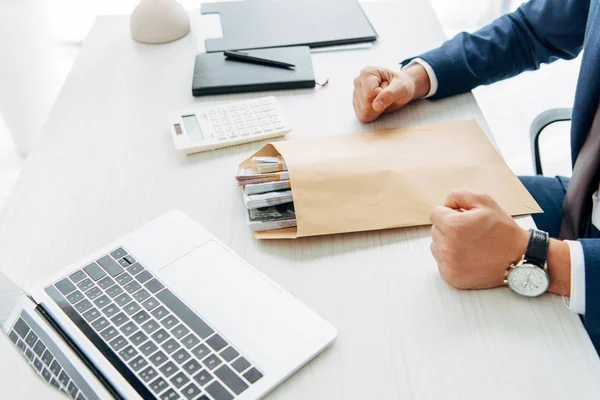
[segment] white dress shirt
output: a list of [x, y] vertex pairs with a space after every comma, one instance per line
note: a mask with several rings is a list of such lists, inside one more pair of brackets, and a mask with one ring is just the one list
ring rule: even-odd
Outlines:
[[[572, 311], [583, 315], [585, 312], [585, 264], [583, 248], [579, 241], [566, 241], [569, 246], [571, 262], [571, 279], [570, 298], [567, 304]], [[419, 58], [415, 58], [403, 68], [405, 68], [411, 65], [418, 64], [424, 67], [427, 72], [430, 82], [430, 92], [424, 97], [427, 98], [432, 96], [437, 92], [438, 82], [435, 72], [429, 63]], [[592, 224], [598, 229], [600, 229], [600, 188], [593, 196]]]

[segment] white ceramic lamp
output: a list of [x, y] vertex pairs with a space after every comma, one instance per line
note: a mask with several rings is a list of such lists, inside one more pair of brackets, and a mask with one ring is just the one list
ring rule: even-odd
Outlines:
[[169, 42], [176, 40], [186, 35], [190, 30], [190, 22], [188, 13], [185, 10], [176, 0], [142, 0], [134, 10], [130, 18], [130, 25], [132, 37], [139, 42], [153, 44], [157, 44]]

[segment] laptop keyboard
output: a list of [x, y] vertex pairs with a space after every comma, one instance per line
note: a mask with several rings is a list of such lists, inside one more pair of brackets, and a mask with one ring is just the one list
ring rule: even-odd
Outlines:
[[50, 296], [124, 377], [143, 398], [217, 400], [232, 400], [262, 378], [263, 374], [233, 346], [181, 300], [155, 276], [122, 248], [118, 248], [45, 289]]
[[68, 395], [73, 399], [80, 400], [86, 400], [88, 399], [78, 385], [82, 383], [82, 379], [78, 376], [74, 377], [74, 368], [71, 364], [51, 341], [42, 339], [43, 333], [38, 329], [25, 312], [22, 312], [9, 333], [9, 337], [29, 363], [33, 370], [47, 382]]

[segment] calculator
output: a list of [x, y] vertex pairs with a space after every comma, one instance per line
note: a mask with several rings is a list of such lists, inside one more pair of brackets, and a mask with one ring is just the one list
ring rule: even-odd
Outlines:
[[170, 114], [170, 130], [177, 150], [189, 154], [282, 136], [292, 130], [284, 115], [280, 105], [274, 96], [211, 106], [194, 110], [180, 111]]

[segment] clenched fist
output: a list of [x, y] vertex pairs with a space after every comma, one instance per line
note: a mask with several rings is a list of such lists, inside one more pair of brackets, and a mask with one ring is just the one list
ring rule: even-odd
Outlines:
[[420, 64], [414, 64], [407, 68], [395, 70], [378, 67], [365, 67], [354, 81], [353, 105], [358, 120], [363, 123], [370, 122], [378, 118], [381, 114], [396, 111], [415, 99], [422, 98], [429, 92], [430, 84], [426, 70]]

